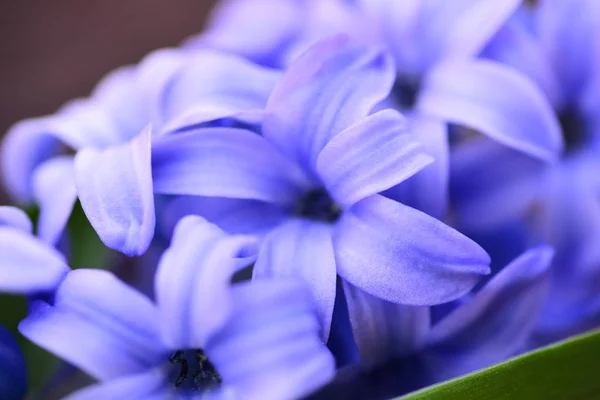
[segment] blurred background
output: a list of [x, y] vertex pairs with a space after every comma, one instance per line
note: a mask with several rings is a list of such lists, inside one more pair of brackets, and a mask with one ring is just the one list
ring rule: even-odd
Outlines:
[[[62, 0], [42, 1], [23, 0], [0, 2], [0, 138], [11, 125], [21, 119], [52, 113], [62, 104], [72, 98], [87, 95], [101, 77], [111, 70], [122, 65], [137, 62], [148, 52], [157, 48], [176, 45], [188, 36], [201, 30], [209, 12], [216, 0], [128, 0], [116, 1], [94, 0]], [[5, 204], [9, 201], [0, 187], [0, 204]]]

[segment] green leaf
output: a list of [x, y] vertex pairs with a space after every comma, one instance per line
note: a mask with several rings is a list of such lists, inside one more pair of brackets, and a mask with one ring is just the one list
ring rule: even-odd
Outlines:
[[462, 400], [466, 399], [473, 400], [516, 400], [525, 399], [564, 400], [595, 399], [600, 398], [600, 331], [596, 331], [526, 354], [503, 363], [472, 374], [424, 389], [399, 398], [397, 400]]

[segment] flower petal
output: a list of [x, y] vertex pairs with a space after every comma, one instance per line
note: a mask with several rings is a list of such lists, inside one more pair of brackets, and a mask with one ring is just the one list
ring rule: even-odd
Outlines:
[[211, 339], [206, 348], [206, 353], [223, 377], [228, 382], [249, 398], [302, 398], [327, 382], [333, 377], [335, 369], [333, 358], [319, 336], [320, 327], [310, 292], [297, 280], [259, 280], [236, 285], [232, 290], [232, 315], [224, 329]]
[[0, 226], [0, 274], [0, 292], [23, 294], [33, 294], [43, 291], [53, 290], [62, 280], [69, 269], [63, 256], [56, 250], [20, 229], [7, 226]]
[[34, 171], [33, 180], [33, 190], [35, 199], [40, 207], [40, 211], [37, 228], [38, 235], [42, 240], [51, 245], [56, 245], [60, 238], [66, 226], [77, 197], [77, 191], [75, 183], [75, 175], [73, 163], [73, 158], [69, 156], [62, 156], [60, 157], [55, 157], [43, 163]]
[[281, 74], [279, 71], [261, 67], [233, 54], [223, 53], [207, 49], [196, 51], [170, 82], [168, 90], [162, 99], [162, 109], [161, 122], [166, 125], [164, 131], [174, 131], [213, 120], [233, 116], [248, 122], [260, 122], [253, 120], [252, 116], [265, 108], [269, 96]]
[[268, 235], [262, 245], [253, 273], [253, 279], [270, 278], [295, 277], [303, 280], [308, 284], [316, 303], [321, 324], [321, 336], [325, 342], [329, 336], [336, 293], [336, 264], [331, 235], [331, 229], [329, 225], [305, 220], [294, 219], [277, 228]]
[[329, 140], [350, 126], [366, 117], [373, 108], [390, 93], [394, 78], [394, 67], [390, 56], [378, 47], [370, 47], [359, 45], [345, 36], [337, 36], [318, 43], [294, 61], [276, 86], [268, 101], [263, 128], [263, 135], [310, 171], [314, 170], [317, 156]]
[[409, 355], [420, 350], [426, 341], [430, 323], [429, 307], [404, 305], [391, 303], [373, 296], [342, 279], [354, 337], [361, 356], [361, 361], [367, 366], [374, 366], [398, 357]]
[[544, 302], [548, 287], [548, 271], [554, 252], [549, 246], [542, 246], [526, 252], [507, 266], [473, 297], [448, 315], [432, 328], [429, 338], [430, 345], [441, 359], [432, 365], [439, 380], [452, 378], [492, 364], [500, 362], [514, 355], [524, 346], [534, 327], [538, 315]]
[[75, 170], [78, 194], [84, 211], [91, 224], [105, 244], [128, 255], [142, 255], [148, 247], [154, 233], [155, 220], [151, 170], [151, 129], [148, 127], [132, 140], [122, 145], [111, 147], [104, 150], [85, 149], [79, 152], [75, 158]]
[[424, 148], [408, 130], [404, 119], [397, 111], [389, 109], [378, 112], [368, 117], [363, 121], [345, 130], [331, 140], [321, 152], [317, 160], [317, 170], [331, 194], [340, 205], [347, 207], [364, 198], [390, 188], [415, 174], [433, 161]]
[[429, 155], [433, 156], [434, 162], [405, 181], [383, 193], [387, 197], [424, 212], [438, 219], [442, 219], [447, 211], [449, 199], [448, 189], [449, 183], [449, 149], [448, 136], [446, 124], [437, 119], [418, 114], [412, 116], [409, 120], [409, 128], [417, 140], [424, 145], [424, 149]]
[[231, 304], [229, 289], [231, 279], [238, 265], [237, 259], [257, 253], [256, 239], [248, 236], [230, 236], [214, 225], [197, 216], [187, 216], [177, 225], [171, 245], [161, 258], [155, 279], [155, 290], [161, 323], [161, 331], [164, 342], [174, 349], [197, 348], [204, 348], [207, 340], [225, 321], [229, 315]]
[[524, 76], [508, 67], [486, 60], [475, 61], [452, 61], [439, 64], [427, 77], [420, 95], [417, 107], [420, 112], [477, 130], [503, 144], [544, 160], [553, 161], [557, 159], [563, 148], [560, 126], [550, 105], [536, 86]]
[[63, 400], [87, 400], [110, 399], [129, 399], [152, 400], [159, 400], [169, 398], [173, 391], [172, 387], [166, 386], [163, 368], [156, 368], [147, 372], [139, 374], [112, 379], [108, 382], [96, 384], [77, 391], [65, 397]]
[[19, 400], [24, 398], [27, 390], [27, 374], [25, 360], [16, 340], [9, 331], [0, 325], [0, 393], [5, 400]]
[[116, 278], [110, 272], [98, 270], [78, 270], [70, 273], [65, 279], [57, 291], [54, 306], [47, 305], [38, 308], [19, 324], [19, 329], [22, 334], [34, 343], [75, 365], [99, 380], [113, 379], [128, 374], [140, 373], [167, 360], [169, 351], [164, 348], [160, 339], [157, 315], [154, 305], [144, 296]]
[[155, 142], [152, 155], [152, 164], [155, 193], [227, 197], [258, 200], [284, 205], [293, 204], [306, 189], [309, 184], [303, 173], [293, 164], [286, 159], [262, 137], [250, 131], [230, 128], [205, 128], [195, 131], [163, 137]]
[[16, 228], [26, 233], [32, 234], [33, 229], [32, 222], [24, 211], [16, 207], [8, 206], [0, 206], [0, 226], [7, 226]]
[[376, 297], [395, 303], [410, 305], [434, 305], [453, 300], [467, 293], [483, 275], [489, 273], [489, 256], [476, 243], [439, 221], [421, 212], [389, 199], [376, 195], [359, 202], [342, 216], [334, 232], [334, 245], [339, 275], [355, 286]]

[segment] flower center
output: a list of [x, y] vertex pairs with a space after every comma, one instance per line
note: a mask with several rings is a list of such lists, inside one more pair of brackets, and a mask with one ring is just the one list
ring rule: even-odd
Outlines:
[[214, 366], [210, 361], [203, 350], [199, 349], [191, 350], [178, 350], [169, 358], [169, 362], [174, 366], [169, 377], [174, 383], [174, 388], [194, 391], [207, 391], [219, 385], [222, 381], [221, 377]]
[[574, 110], [567, 110], [559, 114], [559, 119], [561, 126], [566, 148], [569, 153], [574, 151], [580, 149], [585, 142], [586, 138], [585, 125], [580, 115]]
[[294, 214], [298, 216], [313, 220], [329, 222], [334, 222], [338, 220], [342, 212], [342, 210], [331, 198], [325, 189], [322, 188], [309, 191], [297, 204]]
[[415, 104], [420, 90], [421, 85], [420, 80], [412, 77], [400, 77], [396, 79], [392, 92], [401, 109], [407, 110], [413, 108]]

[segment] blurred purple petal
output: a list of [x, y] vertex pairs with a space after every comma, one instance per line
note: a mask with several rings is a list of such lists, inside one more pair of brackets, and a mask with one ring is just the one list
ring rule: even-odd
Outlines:
[[288, 222], [274, 230], [266, 237], [254, 268], [253, 279], [292, 277], [302, 279], [308, 284], [318, 309], [318, 313], [321, 326], [321, 337], [325, 342], [329, 335], [335, 301], [336, 285], [336, 264], [331, 236], [331, 227], [325, 224], [304, 220], [296, 219]]
[[111, 399], [132, 399], [155, 400], [162, 400], [168, 398], [172, 394], [173, 390], [164, 380], [164, 372], [162, 368], [156, 368], [144, 373], [117, 378], [104, 383], [99, 383], [77, 391], [63, 398], [63, 400], [88, 400]]
[[156, 299], [161, 319], [162, 340], [174, 349], [204, 348], [209, 337], [220, 328], [229, 316], [231, 305], [229, 290], [230, 282], [238, 264], [236, 259], [257, 253], [255, 238], [247, 236], [230, 236], [214, 225], [197, 216], [187, 216], [177, 225], [171, 245], [163, 255], [155, 277], [155, 287]]
[[562, 137], [559, 124], [550, 105], [536, 86], [524, 76], [512, 69], [487, 60], [457, 61], [441, 63], [428, 75], [418, 100], [418, 110], [428, 115], [437, 117], [449, 122], [475, 129], [501, 143], [546, 161], [556, 161], [563, 149]]
[[152, 155], [154, 187], [155, 193], [227, 197], [258, 200], [284, 205], [291, 205], [309, 184], [302, 171], [283, 156], [264, 138], [250, 131], [231, 128], [205, 128], [195, 131], [163, 137], [155, 142]]
[[115, 378], [127, 374], [140, 373], [164, 359], [168, 359], [168, 350], [162, 347], [160, 338], [157, 314], [153, 304], [144, 296], [116, 278], [109, 272], [97, 270], [78, 270], [70, 273], [57, 291], [54, 304], [38, 308], [19, 324], [19, 329], [22, 334], [37, 345], [68, 361], [97, 379], [104, 380]]
[[264, 136], [275, 144], [289, 156], [301, 163], [310, 171], [314, 171], [314, 164], [320, 152], [329, 140], [347, 128], [366, 117], [376, 104], [385, 98], [389, 93], [393, 83], [395, 71], [391, 58], [378, 47], [360, 46], [345, 36], [337, 36], [318, 43], [297, 59], [292, 64], [276, 86], [268, 101], [263, 129]]
[[432, 328], [428, 341], [434, 352], [439, 354], [440, 359], [432, 365], [439, 380], [452, 378], [502, 361], [514, 355], [523, 348], [532, 331], [546, 296], [548, 287], [548, 271], [554, 252], [549, 246], [542, 246], [526, 252], [506, 267], [472, 298], [453, 311]]
[[52, 290], [59, 284], [69, 270], [63, 255], [53, 248], [20, 229], [7, 226], [0, 226], [0, 266], [0, 291], [19, 294], [34, 294], [38, 292]]
[[120, 251], [128, 255], [139, 255], [144, 253], [153, 237], [155, 222], [151, 169], [151, 130], [149, 126], [130, 142], [102, 150], [85, 149], [79, 152], [75, 158], [75, 170], [78, 194], [83, 208], [88, 219], [104, 243], [109, 247]]
[[11, 333], [1, 325], [0, 328], [0, 394], [3, 400], [23, 400], [27, 391], [27, 373], [25, 361], [22, 353], [17, 342]]
[[368, 366], [374, 366], [398, 357], [409, 355], [420, 350], [425, 344], [430, 323], [429, 307], [404, 305], [391, 303], [375, 297], [343, 280], [344, 290], [348, 306], [348, 310], [355, 340], [361, 356], [361, 361]]
[[482, 276], [489, 273], [489, 256], [473, 241], [439, 221], [421, 212], [389, 199], [376, 195], [359, 202], [343, 215], [334, 231], [334, 244], [339, 275], [352, 284], [374, 296], [391, 302], [410, 305], [433, 305], [453, 300], [469, 292]]
[[50, 159], [39, 166], [34, 172], [33, 177], [33, 192], [36, 202], [40, 208], [40, 213], [38, 218], [37, 233], [40, 239], [51, 245], [56, 245], [60, 238], [66, 226], [77, 197], [77, 191], [75, 183], [75, 174], [72, 156], [62, 156]]
[[384, 110], [370, 116], [340, 133], [327, 144], [317, 159], [317, 169], [328, 190], [340, 205], [349, 206], [364, 198], [382, 191], [402, 182], [434, 161], [425, 151], [423, 145], [417, 141], [407, 128], [405, 119], [395, 110]]
[[10, 206], [0, 206], [0, 226], [7, 226], [11, 227], [16, 228], [26, 233], [31, 234], [33, 229], [32, 222], [24, 211], [18, 208]]
[[210, 340], [207, 350], [208, 355], [218, 368], [224, 379], [249, 398], [260, 398], [267, 392], [270, 398], [302, 398], [332, 379], [335, 370], [333, 357], [319, 338], [320, 323], [314, 311], [311, 293], [298, 281], [289, 281], [285, 280], [274, 282], [258, 280], [234, 286], [231, 292], [234, 308], [230, 319], [222, 331]]

